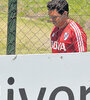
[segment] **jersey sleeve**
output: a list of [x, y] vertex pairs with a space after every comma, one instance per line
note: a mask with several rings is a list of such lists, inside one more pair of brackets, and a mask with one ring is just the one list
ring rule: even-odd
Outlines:
[[73, 21], [72, 22], [71, 24], [70, 24], [72, 28], [72, 41], [74, 48], [74, 52], [86, 52], [87, 50], [87, 36], [85, 32], [83, 30], [79, 24]]
[[86, 52], [87, 50], [87, 38], [85, 34], [83, 33], [81, 32], [83, 31], [78, 30], [74, 30], [72, 34], [72, 39], [73, 43], [72, 41], [74, 48], [74, 52]]

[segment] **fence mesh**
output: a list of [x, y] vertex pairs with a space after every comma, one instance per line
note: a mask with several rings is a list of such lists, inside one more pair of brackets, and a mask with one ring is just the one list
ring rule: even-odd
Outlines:
[[6, 48], [7, 34], [7, 23], [8, 9], [8, 1], [6, 0], [0, 0], [0, 54], [6, 54]]
[[[17, 21], [16, 28], [17, 26], [16, 35], [16, 54], [32, 54], [47, 53], [51, 53], [51, 47], [50, 36], [52, 29], [53, 26], [51, 22], [50, 24], [47, 8], [47, 2], [51, 0], [18, 0], [17, 7]], [[88, 51], [90, 51], [90, 1], [88, 0], [67, 0], [69, 3], [69, 9], [70, 9], [69, 13], [69, 17], [71, 18], [80, 24], [84, 30], [87, 34], [88, 39], [87, 40], [88, 47]], [[0, 3], [0, 54], [6, 54], [7, 34], [7, 26], [8, 6], [8, 0], [1, 0]]]

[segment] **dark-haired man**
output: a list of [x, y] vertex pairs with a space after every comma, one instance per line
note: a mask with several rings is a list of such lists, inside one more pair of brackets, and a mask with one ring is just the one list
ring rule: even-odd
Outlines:
[[51, 41], [52, 53], [64, 53], [79, 52], [86, 52], [87, 50], [87, 38], [86, 34], [83, 30], [79, 24], [68, 18], [70, 17], [68, 17], [69, 11], [68, 2], [65, 0], [53, 0], [49, 2], [48, 2], [47, 6], [48, 10], [48, 13], [50, 17], [50, 20], [54, 25], [51, 35]]

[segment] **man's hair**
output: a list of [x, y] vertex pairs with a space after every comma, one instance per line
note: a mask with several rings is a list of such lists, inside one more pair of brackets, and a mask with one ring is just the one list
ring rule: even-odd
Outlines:
[[58, 13], [62, 15], [64, 12], [65, 11], [67, 11], [69, 14], [69, 10], [68, 3], [66, 0], [51, 0], [53, 1], [49, 1], [47, 5], [48, 10], [55, 10], [56, 9]]

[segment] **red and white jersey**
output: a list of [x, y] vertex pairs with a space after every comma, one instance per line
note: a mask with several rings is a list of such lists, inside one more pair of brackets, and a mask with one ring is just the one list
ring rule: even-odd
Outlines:
[[80, 25], [75, 22], [73, 20], [63, 29], [58, 29], [55, 25], [54, 27], [51, 34], [51, 41], [52, 53], [63, 53], [78, 52], [86, 52], [87, 50], [87, 38], [86, 34], [80, 26]]

